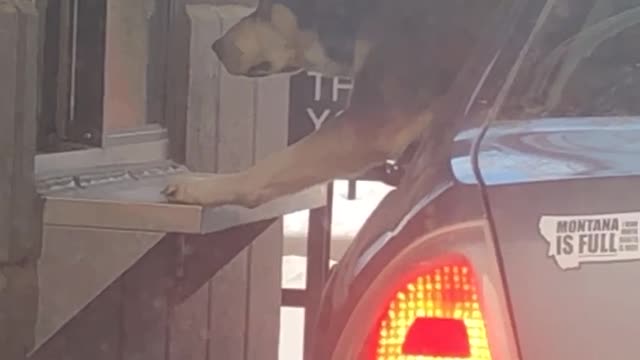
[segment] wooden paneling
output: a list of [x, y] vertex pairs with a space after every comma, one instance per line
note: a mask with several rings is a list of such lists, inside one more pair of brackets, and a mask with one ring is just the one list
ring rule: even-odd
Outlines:
[[[214, 172], [226, 172], [240, 170], [250, 165], [253, 159], [253, 124], [254, 112], [251, 102], [237, 101], [252, 95], [253, 83], [245, 79], [236, 79], [226, 74], [210, 49], [211, 44], [235, 19], [223, 18], [215, 8], [207, 6], [194, 6], [187, 9], [191, 22], [190, 71], [186, 153], [186, 164], [196, 170]], [[247, 273], [247, 251], [245, 242], [232, 260], [220, 267], [211, 280], [205, 285], [208, 308], [203, 317], [207, 319], [207, 356], [210, 358], [245, 359], [244, 339], [246, 335]], [[196, 296], [204, 297], [204, 292], [199, 292], [186, 302], [200, 307], [201, 301]], [[193, 333], [198, 333], [198, 329], [191, 329]]]
[[111, 285], [69, 322], [53, 337], [40, 347], [30, 356], [28, 360], [110, 360], [121, 359], [122, 323], [122, 282], [116, 282]]
[[175, 242], [170, 238], [166, 238], [153, 248], [138, 262], [121, 277], [123, 298], [121, 319], [123, 344], [121, 360], [138, 360], [165, 359], [168, 338], [167, 333], [169, 317], [169, 309], [168, 294], [173, 285], [177, 250]]
[[35, 194], [33, 179], [33, 166], [35, 153], [36, 131], [36, 112], [38, 105], [36, 90], [38, 78], [38, 18], [36, 10], [31, 1], [23, 2], [21, 8], [5, 3], [0, 4], [0, 77], [2, 85], [0, 91], [0, 156], [0, 263], [14, 262], [26, 256], [38, 255], [40, 242], [38, 238], [39, 231], [32, 223], [31, 219], [38, 214], [38, 203]]
[[[177, 249], [173, 240], [167, 237], [145, 254], [140, 260], [117, 279], [83, 308], [77, 314], [31, 354], [29, 360], [81, 360], [88, 359], [121, 360], [140, 360], [165, 359], [166, 350], [169, 309], [168, 296], [173, 285]], [[68, 281], [73, 282], [72, 277]]]
[[168, 43], [166, 88], [164, 108], [165, 123], [169, 139], [169, 157], [176, 162], [185, 163], [186, 124], [188, 95], [189, 72], [190, 28], [189, 18], [186, 13], [185, 0], [170, 0], [170, 6]]
[[199, 360], [203, 360], [207, 358], [208, 348], [209, 326], [209, 319], [207, 315], [209, 312], [209, 298], [210, 288], [207, 280], [204, 284], [183, 302], [175, 305], [172, 309], [170, 317], [169, 348], [169, 359]]
[[[278, 219], [271, 219], [206, 235], [197, 236], [169, 234], [144, 255], [136, 264], [122, 275], [34, 354], [34, 359], [67, 359], [105, 357], [116, 360], [212, 360], [216, 359], [245, 360], [252, 359], [277, 360], [278, 350], [282, 240], [282, 222]], [[211, 42], [251, 9], [238, 7], [201, 5], [189, 8], [190, 21], [190, 51], [183, 56], [189, 59], [188, 78], [185, 90], [187, 97], [166, 106], [170, 124], [172, 113], [185, 118], [185, 162], [192, 170], [224, 173], [245, 169], [259, 159], [287, 145], [288, 78], [284, 77], [257, 81], [229, 75], [220, 65], [210, 49]], [[173, 54], [169, 66], [175, 69], [181, 66], [180, 56]], [[173, 74], [169, 84], [181, 84], [180, 76]], [[184, 101], [185, 114], [180, 115], [180, 101]], [[172, 36], [171, 45], [174, 50], [179, 47]], [[86, 326], [88, 331], [80, 331], [81, 326]], [[184, 34], [185, 29], [173, 29]]]
[[[210, 283], [211, 311], [209, 316], [211, 327], [209, 343], [209, 358], [246, 359], [246, 345], [248, 314], [248, 272], [250, 248], [242, 251], [213, 277]], [[242, 170], [252, 164], [254, 156], [253, 151], [255, 107], [253, 103], [254, 83], [250, 80], [233, 76], [221, 69], [219, 83], [221, 91], [218, 100], [220, 105], [217, 118], [219, 133], [217, 140], [217, 172], [223, 173]], [[222, 31], [226, 30], [238, 19], [221, 13]], [[220, 33], [212, 32], [210, 40], [200, 45], [211, 44]]]
[[38, 32], [39, 20], [33, 1], [0, 2], [0, 283], [0, 359], [22, 359], [26, 350], [33, 346], [37, 307], [37, 273], [35, 263], [40, 252], [40, 225], [38, 221], [34, 222], [40, 215], [39, 203], [35, 193], [33, 179], [33, 164], [36, 147], [36, 118], [38, 103], [36, 94], [39, 70]]
[[15, 14], [16, 9], [12, 8], [14, 13], [8, 12], [9, 4], [4, 7], [0, 6], [0, 48], [4, 49], [0, 56], [0, 76], [3, 84], [0, 88], [0, 134], [0, 245], [0, 262], [9, 262], [11, 252], [16, 245], [11, 236], [12, 218], [12, 196], [14, 184], [14, 164], [20, 160], [20, 156], [17, 152], [15, 135], [17, 123], [17, 119], [15, 119], [18, 94], [15, 86], [18, 76], [17, 70], [18, 52], [18, 18]]
[[[191, 31], [190, 30], [189, 53], [190, 64], [189, 69], [187, 107], [186, 118], [185, 163], [192, 171], [207, 172], [216, 172], [216, 155], [217, 123], [219, 87], [219, 68], [215, 62], [209, 47], [200, 45], [205, 43], [212, 34], [220, 33], [222, 24], [212, 12], [196, 13], [189, 11]], [[171, 317], [169, 351], [170, 359], [206, 360], [209, 351], [210, 323], [209, 314], [211, 310], [209, 275], [202, 279], [194, 279], [192, 272], [183, 268], [179, 279], [177, 293], [186, 290], [190, 295], [179, 299], [173, 309]], [[189, 238], [181, 237], [179, 242], [183, 257], [181, 260], [185, 267], [193, 265], [197, 266], [202, 263], [188, 255], [210, 254], [199, 247], [208, 237]], [[220, 251], [217, 242], [208, 242], [215, 245], [214, 251]], [[208, 17], [208, 21], [199, 21], [201, 16]], [[213, 258], [208, 258], [210, 264], [217, 261]], [[220, 263], [218, 270], [224, 265]]]
[[188, 13], [191, 19], [190, 61], [191, 60], [189, 81], [186, 142], [186, 166], [194, 171], [217, 172], [217, 143], [218, 135], [222, 130], [218, 130], [221, 88], [220, 79], [222, 69], [209, 45], [222, 31], [222, 21], [216, 12], [209, 7], [204, 8], [200, 7], [189, 7]]
[[[216, 282], [223, 270], [228, 269], [238, 255], [246, 252], [247, 246], [264, 232], [273, 223], [271, 219], [252, 224], [238, 227], [211, 234], [186, 237], [182, 249], [184, 256], [180, 261], [176, 286], [172, 295], [174, 305], [171, 317], [169, 350], [171, 359], [202, 359], [213, 358], [223, 351], [230, 352], [243, 352], [244, 346], [238, 345], [237, 338], [228, 334], [243, 334], [246, 324], [244, 320], [245, 313], [244, 309], [235, 311], [232, 304], [236, 302], [237, 288], [246, 289], [248, 283], [241, 278], [234, 282], [232, 277], [228, 277], [228, 283]], [[223, 350], [234, 346], [238, 347], [230, 350]], [[210, 297], [213, 291], [215, 298]], [[214, 292], [212, 286], [217, 286]]]
[[37, 276], [37, 270], [34, 262], [29, 261], [22, 264], [0, 266], [0, 359], [22, 359], [24, 354], [33, 345], [34, 337], [34, 330], [37, 312], [38, 290], [34, 283]]
[[179, 260], [178, 281], [172, 294], [173, 300], [176, 304], [181, 304], [186, 301], [234, 258], [241, 253], [261, 234], [269, 228], [276, 219], [269, 219], [224, 230], [209, 234], [189, 236], [185, 238], [185, 242], [182, 250], [184, 254]]
[[[282, 263], [283, 245], [283, 227], [282, 220], [280, 219], [252, 243], [249, 262], [249, 284], [247, 344], [247, 359], [278, 360], [278, 351], [280, 320]], [[276, 78], [260, 80], [256, 89], [255, 153], [255, 162], [282, 148], [287, 145], [287, 127], [289, 92], [289, 77], [278, 77]]]
[[43, 250], [38, 264], [39, 276], [39, 297], [38, 320], [36, 330], [36, 346], [50, 336], [75, 315], [77, 311], [87, 304], [151, 249], [163, 237], [161, 233], [130, 232], [99, 229], [45, 226], [43, 233]]
[[[178, 297], [193, 294], [176, 307], [173, 318], [171, 349], [183, 349], [170, 352], [172, 359], [197, 359], [200, 355], [202, 334], [207, 333], [207, 360], [224, 358], [233, 359], [277, 359], [279, 324], [282, 229], [281, 221], [266, 222], [200, 237], [190, 237], [185, 240], [186, 253], [183, 283], [179, 285]], [[191, 170], [224, 173], [245, 169], [257, 160], [285, 146], [287, 137], [288, 83], [287, 78], [258, 80], [252, 80], [228, 74], [209, 47], [227, 29], [252, 9], [242, 7], [197, 5], [187, 7], [191, 23], [189, 96], [187, 118], [186, 164]], [[208, 323], [196, 318], [197, 309], [208, 309]], [[212, 276], [211, 280], [203, 286], [199, 283]], [[230, 254], [237, 254], [228, 262]]]
[[249, 256], [247, 313], [246, 345], [246, 360], [278, 360], [278, 352], [280, 321], [281, 289], [282, 246], [283, 228], [281, 218], [253, 242], [250, 248]]

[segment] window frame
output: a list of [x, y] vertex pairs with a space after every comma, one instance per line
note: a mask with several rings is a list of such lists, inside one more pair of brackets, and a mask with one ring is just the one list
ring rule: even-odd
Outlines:
[[[179, 131], [175, 124], [167, 124], [168, 114], [176, 107], [175, 90], [170, 85], [173, 75], [171, 71], [171, 50], [174, 31], [178, 30], [180, 35], [185, 35], [179, 28], [189, 25], [177, 18], [179, 8], [184, 5], [184, 0], [142, 0], [154, 7], [154, 16], [149, 17], [146, 24], [151, 29], [161, 29], [148, 38], [148, 58], [162, 58], [159, 62], [147, 67], [147, 88], [145, 124], [121, 129], [107, 130], [108, 120], [104, 114], [105, 77], [107, 18], [107, 0], [54, 0], [43, 6], [43, 39], [41, 44], [43, 52], [43, 76], [38, 134], [39, 149], [35, 157], [35, 175], [96, 166], [126, 165], [132, 163], [151, 162], [169, 159], [169, 127]], [[63, 143], [65, 138], [78, 145], [76, 149], [46, 149], [46, 136], [57, 136], [56, 142]], [[79, 70], [73, 55], [86, 52], [84, 60], [91, 59], [91, 66]], [[91, 8], [83, 13], [89, 18], [74, 20], [81, 10], [78, 6]], [[77, 47], [72, 39], [72, 31], [78, 31]], [[83, 105], [75, 107], [77, 97], [73, 97], [73, 89]], [[53, 28], [55, 32], [52, 38], [44, 39]], [[93, 31], [79, 31], [84, 27], [91, 26]], [[150, 106], [149, 96], [153, 96], [154, 106]], [[82, 120], [71, 125], [76, 118]], [[50, 24], [51, 19], [59, 19]]]

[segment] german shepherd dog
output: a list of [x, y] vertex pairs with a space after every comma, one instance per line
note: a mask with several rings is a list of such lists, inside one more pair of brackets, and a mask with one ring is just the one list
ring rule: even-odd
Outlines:
[[444, 95], [470, 55], [481, 31], [502, 0], [261, 0], [255, 11], [238, 22], [212, 44], [212, 49], [230, 74], [249, 77], [261, 77], [304, 70], [320, 72], [326, 76], [349, 76], [355, 81], [347, 109], [339, 117], [327, 122], [317, 131], [298, 142], [261, 160], [245, 171], [228, 174], [191, 174], [176, 178], [163, 191], [168, 201], [211, 206], [232, 204], [253, 208], [276, 198], [342, 177], [348, 177], [395, 158], [425, 131], [437, 136], [438, 129], [430, 127], [432, 116], [430, 109]]

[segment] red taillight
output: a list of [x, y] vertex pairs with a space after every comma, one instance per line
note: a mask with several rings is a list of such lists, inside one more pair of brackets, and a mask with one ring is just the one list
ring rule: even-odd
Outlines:
[[463, 257], [451, 257], [422, 268], [403, 280], [399, 286], [394, 287], [391, 299], [386, 305], [378, 324], [377, 332], [373, 336], [369, 344], [372, 348], [365, 352], [368, 360], [452, 359], [491, 360], [491, 355], [486, 334], [485, 323], [479, 301], [479, 296], [472, 267]]
[[466, 326], [463, 320], [449, 318], [427, 317], [417, 317], [413, 322], [406, 334], [402, 347], [402, 353], [408, 355], [422, 356], [427, 355], [443, 357], [451, 357], [468, 358], [471, 353], [469, 338]]

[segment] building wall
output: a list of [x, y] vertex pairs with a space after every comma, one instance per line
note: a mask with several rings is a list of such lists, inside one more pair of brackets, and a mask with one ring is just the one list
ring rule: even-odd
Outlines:
[[[244, 359], [277, 360], [278, 352], [282, 241], [282, 224], [279, 218], [200, 237], [169, 233], [145, 252], [148, 241], [131, 251], [144, 253], [133, 266], [120, 274], [70, 320], [30, 355], [33, 360], [79, 359], [140, 360], [183, 360]], [[253, 80], [230, 76], [223, 70], [210, 50], [210, 44], [243, 13], [248, 13], [251, 8], [243, 7], [232, 12], [211, 4], [188, 4], [178, 0], [169, 41], [172, 51], [169, 67], [170, 79], [168, 86], [174, 99], [168, 106], [169, 129], [173, 142], [175, 159], [198, 171], [225, 172], [240, 170], [287, 144], [288, 78]], [[49, 269], [55, 268], [55, 261], [63, 261], [58, 251], [49, 251], [47, 256]], [[79, 248], [69, 242], [90, 240], [75, 231], [74, 240], [67, 236], [67, 247]], [[92, 241], [114, 242], [118, 236], [101, 233], [102, 240], [90, 235]], [[84, 255], [94, 256], [98, 245]], [[54, 293], [53, 284], [48, 283], [49, 293]], [[46, 246], [61, 246], [53, 241]]]

